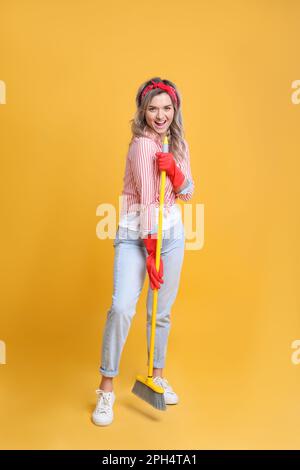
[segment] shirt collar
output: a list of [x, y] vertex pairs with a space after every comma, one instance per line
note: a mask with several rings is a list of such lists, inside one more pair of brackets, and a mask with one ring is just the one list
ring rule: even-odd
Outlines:
[[147, 126], [146, 128], [145, 126], [144, 132], [145, 136], [149, 137], [150, 138], [155, 141], [158, 145], [162, 147], [162, 143], [161, 138], [156, 132], [152, 130]]

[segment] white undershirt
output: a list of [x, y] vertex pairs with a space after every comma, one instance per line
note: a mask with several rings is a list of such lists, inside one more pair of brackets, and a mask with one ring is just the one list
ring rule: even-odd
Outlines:
[[[164, 231], [169, 230], [173, 226], [177, 224], [181, 219], [181, 209], [179, 205], [175, 203], [167, 210], [163, 207], [163, 217], [162, 230]], [[124, 227], [128, 229], [136, 231], [140, 231], [140, 216], [138, 211], [134, 211], [136, 212], [131, 212], [123, 214], [120, 219], [119, 226]], [[155, 207], [156, 217], [156, 223], [158, 228], [159, 207]]]

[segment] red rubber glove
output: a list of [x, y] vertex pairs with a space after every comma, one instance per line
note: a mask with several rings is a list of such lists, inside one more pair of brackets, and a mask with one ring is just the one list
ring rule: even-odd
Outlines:
[[176, 164], [174, 157], [172, 153], [156, 152], [158, 166], [160, 171], [165, 170], [171, 181], [173, 185], [174, 189], [179, 188], [184, 183], [185, 177], [183, 173], [180, 169]]
[[[160, 264], [159, 271], [157, 273], [155, 260], [156, 256], [156, 252], [157, 238], [150, 238], [152, 235], [148, 234], [147, 238], [142, 238], [143, 241], [148, 253], [148, 256], [146, 260], [146, 264], [150, 282], [151, 289], [157, 288], [155, 289], [160, 289], [161, 285], [159, 284], [164, 282], [162, 278], [163, 274], [163, 261], [160, 256]], [[152, 234], [153, 237], [158, 235], [156, 234]]]

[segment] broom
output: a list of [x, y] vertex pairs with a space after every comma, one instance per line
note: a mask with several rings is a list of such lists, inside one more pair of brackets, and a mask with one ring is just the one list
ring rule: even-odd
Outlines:
[[[140, 375], [136, 376], [136, 381], [132, 389], [133, 393], [154, 407], [159, 410], [166, 410], [166, 406], [164, 396], [164, 389], [153, 381], [153, 368], [154, 354], [155, 336], [158, 289], [155, 288], [153, 294], [152, 319], [151, 328], [150, 349], [149, 358], [148, 375], [147, 377]], [[164, 201], [166, 171], [161, 171], [161, 178], [160, 195], [159, 216], [158, 233], [156, 251], [156, 270], [159, 271], [161, 246], [162, 242], [162, 221]], [[168, 139], [166, 135], [163, 142], [163, 152], [168, 153]]]

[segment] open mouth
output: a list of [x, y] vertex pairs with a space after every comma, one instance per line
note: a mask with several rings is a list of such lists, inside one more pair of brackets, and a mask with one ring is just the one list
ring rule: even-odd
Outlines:
[[164, 122], [160, 123], [155, 121], [155, 125], [160, 128], [163, 127], [165, 126], [163, 125], [165, 125], [167, 121], [165, 120]]

